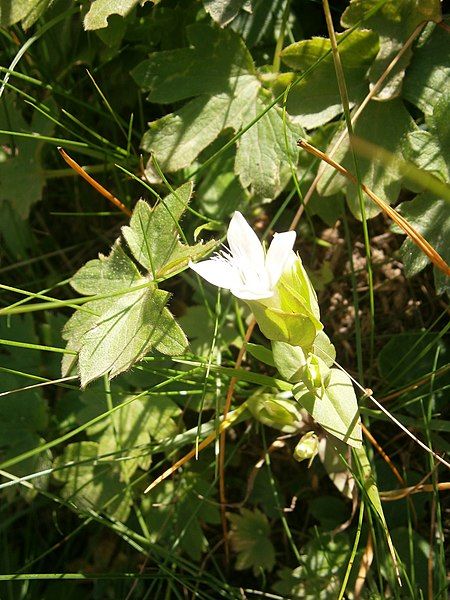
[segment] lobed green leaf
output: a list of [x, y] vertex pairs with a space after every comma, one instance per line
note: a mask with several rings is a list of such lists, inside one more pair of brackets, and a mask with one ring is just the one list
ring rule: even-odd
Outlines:
[[[309, 74], [298, 82], [289, 92], [286, 108], [289, 113], [304, 127], [308, 129], [318, 127], [328, 122], [342, 112], [342, 104], [336, 77], [332, 55], [328, 54]], [[339, 52], [344, 71], [349, 100], [351, 106], [361, 101], [369, 90], [366, 74], [379, 49], [377, 34], [370, 31], [356, 31], [346, 37], [339, 43]], [[301, 73], [309, 69], [332, 48], [329, 39], [318, 37], [314, 38], [293, 43], [282, 51], [281, 58], [287, 66]], [[274, 88], [279, 93], [293, 78], [292, 74], [280, 74]], [[346, 34], [337, 34], [338, 41]]]

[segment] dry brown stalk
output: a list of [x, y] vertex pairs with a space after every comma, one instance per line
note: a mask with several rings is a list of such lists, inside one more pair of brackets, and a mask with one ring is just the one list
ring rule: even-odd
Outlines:
[[129, 217], [131, 217], [131, 211], [117, 198], [100, 184], [90, 175], [73, 159], [72, 159], [62, 147], [58, 147], [58, 151], [67, 164], [77, 173], [83, 178], [95, 189], [109, 201], [113, 204]]
[[[431, 262], [445, 274], [450, 277], [450, 268], [445, 261], [433, 247], [417, 230], [412, 227], [406, 219], [368, 188], [365, 184], [361, 183], [361, 188], [370, 199], [401, 228], [420, 249], [427, 255]], [[307, 142], [306, 140], [300, 139], [297, 143], [299, 147], [303, 148], [313, 155], [328, 163], [331, 166], [355, 184], [358, 185], [356, 177], [341, 165], [324, 153]]]

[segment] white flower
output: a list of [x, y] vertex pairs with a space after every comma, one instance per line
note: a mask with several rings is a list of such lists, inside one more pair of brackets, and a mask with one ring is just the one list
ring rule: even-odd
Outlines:
[[219, 287], [230, 290], [234, 296], [244, 300], [259, 300], [273, 297], [274, 289], [284, 270], [296, 257], [292, 250], [296, 235], [294, 231], [275, 234], [266, 255], [260, 241], [241, 213], [236, 211], [231, 220], [227, 234], [229, 248], [217, 253], [207, 260], [195, 264], [190, 262], [191, 268], [210, 283]]

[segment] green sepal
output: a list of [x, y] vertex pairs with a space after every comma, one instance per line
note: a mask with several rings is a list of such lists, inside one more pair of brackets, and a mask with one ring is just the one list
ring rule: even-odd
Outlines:
[[310, 347], [313, 343], [318, 332], [322, 330], [323, 326], [320, 321], [320, 313], [315, 292], [298, 255], [281, 276], [276, 286], [274, 296], [266, 300], [251, 300], [247, 302], [253, 313], [263, 334], [269, 339], [273, 341], [285, 342], [295, 346]]
[[314, 340], [317, 332], [317, 326], [308, 315], [290, 312], [279, 309], [266, 306], [260, 301], [247, 301], [263, 334], [269, 339], [273, 341], [285, 342], [292, 345], [301, 346], [310, 346]]
[[286, 433], [295, 433], [303, 426], [303, 418], [297, 403], [294, 401], [271, 393], [257, 392], [250, 397], [246, 402], [246, 406], [254, 418], [265, 425], [275, 428]]
[[314, 323], [318, 331], [323, 329], [320, 319], [320, 312], [316, 294], [314, 289], [303, 265], [300, 257], [296, 254], [296, 258], [283, 273], [278, 282], [277, 287], [282, 310], [308, 315]]

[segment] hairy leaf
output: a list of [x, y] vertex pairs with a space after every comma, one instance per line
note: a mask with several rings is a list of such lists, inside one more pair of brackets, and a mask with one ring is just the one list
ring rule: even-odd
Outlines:
[[[144, 277], [125, 252], [119, 238], [114, 244], [110, 254], [90, 261], [75, 274], [70, 282], [75, 290], [87, 296], [104, 295], [102, 299], [94, 299], [80, 307], [67, 323], [64, 329], [64, 338], [68, 341], [67, 349], [78, 354], [78, 368], [83, 386], [106, 373], [111, 378], [130, 368], [152, 350], [169, 355], [181, 354], [187, 348], [187, 338], [166, 307], [170, 294], [157, 288], [155, 280], [167, 278], [184, 269], [190, 260], [198, 260], [216, 244], [215, 240], [190, 246], [179, 241], [180, 231], [179, 220], [186, 209], [192, 193], [192, 183], [187, 183], [174, 191], [153, 208], [143, 201], [138, 201], [130, 221], [130, 225], [122, 228], [123, 235], [134, 258], [147, 273]], [[75, 361], [72, 353], [64, 357], [62, 369], [64, 374], [70, 373]]]
[[[152, 350], [156, 350], [165, 354], [174, 355], [183, 353], [187, 345], [186, 337], [181, 329], [165, 306], [169, 297], [169, 293], [157, 289], [154, 285], [149, 283], [144, 289], [140, 289], [109, 298], [88, 303], [87, 307], [91, 314], [86, 315], [79, 310], [68, 322], [63, 331], [64, 338], [70, 342], [74, 340], [79, 349], [79, 369], [82, 387], [105, 373], [111, 378], [127, 370]], [[147, 281], [143, 279], [139, 282], [144, 285]], [[69, 344], [72, 348], [77, 347]]]
[[99, 258], [90, 261], [77, 271], [71, 280], [71, 284], [74, 289], [81, 294], [86, 295], [106, 294], [110, 293], [119, 292], [127, 289], [132, 285], [139, 281], [142, 277], [134, 264], [121, 248], [120, 240], [116, 240], [109, 255], [105, 256], [99, 253]]
[[192, 183], [188, 182], [168, 196], [153, 209], [144, 201], [138, 201], [130, 221], [130, 226], [122, 227], [122, 232], [135, 259], [148, 271], [151, 278], [156, 280], [169, 277], [186, 266], [190, 260], [197, 260], [213, 248], [217, 243], [213, 240], [206, 244], [199, 243], [193, 246], [183, 245], [179, 240], [179, 221], [186, 208], [192, 193]]
[[[144, 135], [141, 146], [155, 156], [162, 168], [168, 171], [175, 171], [190, 166], [197, 156], [226, 129], [239, 130], [261, 114], [267, 107], [269, 100], [263, 92], [251, 56], [239, 36], [230, 30], [218, 30], [199, 23], [186, 28], [191, 47], [156, 53], [136, 67], [132, 73], [139, 86], [150, 92], [149, 101], [167, 103], [194, 98], [177, 110], [149, 124], [149, 129]], [[279, 110], [274, 107], [240, 138], [235, 168], [244, 187], [251, 187], [259, 196], [271, 198], [279, 192], [284, 182], [283, 174], [289, 165], [289, 157], [296, 154], [294, 141], [301, 133], [301, 129], [292, 125], [286, 116], [288, 137], [287, 148], [284, 138], [284, 127]]]

